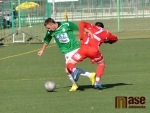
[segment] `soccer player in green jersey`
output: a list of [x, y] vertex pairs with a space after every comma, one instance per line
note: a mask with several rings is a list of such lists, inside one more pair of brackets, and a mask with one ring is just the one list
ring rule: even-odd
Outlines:
[[[73, 33], [73, 31], [77, 31], [78, 30], [78, 26], [75, 24], [71, 22], [55, 22], [52, 18], [48, 18], [47, 20], [46, 18], [44, 25], [47, 29], [46, 35], [44, 39], [44, 43], [42, 48], [39, 52], [38, 50], [38, 55], [41, 56], [53, 37], [55, 40], [61, 52], [65, 54], [66, 64], [67, 64], [71, 57], [76, 53], [79, 48], [80, 44], [79, 43], [76, 39]], [[86, 72], [83, 70], [79, 68], [78, 68], [76, 72], [76, 74], [80, 74], [80, 75], [89, 77], [93, 85], [95, 81], [95, 73], [92, 73]], [[71, 74], [68, 71], [66, 67], [65, 70], [65, 71], [72, 83], [72, 86], [70, 90], [68, 91], [76, 91], [78, 88], [77, 82], [77, 78], [73, 78]]]

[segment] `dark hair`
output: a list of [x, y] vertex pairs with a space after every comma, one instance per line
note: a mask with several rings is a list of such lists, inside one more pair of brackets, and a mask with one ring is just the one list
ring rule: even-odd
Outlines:
[[96, 21], [95, 26], [100, 26], [98, 27], [104, 28], [104, 24], [101, 22], [97, 22]]
[[44, 23], [44, 27], [45, 26], [49, 23], [57, 23], [51, 18], [47, 18]]

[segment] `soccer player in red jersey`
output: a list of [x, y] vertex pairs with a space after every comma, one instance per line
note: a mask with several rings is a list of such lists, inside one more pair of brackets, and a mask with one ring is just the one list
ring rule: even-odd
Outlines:
[[[105, 65], [103, 56], [99, 50], [99, 46], [103, 43], [109, 43], [111, 44], [117, 41], [118, 39], [117, 37], [112, 34], [108, 31], [104, 29], [104, 27], [103, 23], [99, 22], [96, 22], [95, 25], [82, 21], [81, 21], [78, 26], [79, 27], [79, 31], [81, 43], [80, 49], [73, 55], [71, 59], [67, 64], [66, 66], [69, 71], [73, 73], [72, 74], [73, 78], [77, 78], [75, 79], [78, 80], [78, 77], [73, 77], [78, 75], [74, 74], [76, 71], [76, 69], [75, 64], [79, 62], [80, 62], [86, 58], [90, 58], [93, 64], [96, 63], [98, 64], [96, 71], [96, 77], [95, 84], [93, 81], [92, 85], [94, 85], [94, 88], [102, 89], [102, 85], [100, 84], [100, 80], [102, 77], [104, 71]], [[87, 33], [84, 35], [85, 31]]]

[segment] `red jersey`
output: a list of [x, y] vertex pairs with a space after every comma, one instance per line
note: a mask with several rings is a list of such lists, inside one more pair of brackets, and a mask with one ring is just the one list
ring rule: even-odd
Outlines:
[[[112, 44], [113, 43], [117, 41], [118, 39], [117, 37], [113, 35], [108, 31], [102, 28], [86, 22], [83, 21], [79, 23], [79, 30], [80, 36], [80, 40], [82, 40], [82, 41], [81, 45], [85, 45], [84, 44], [97, 48], [99, 48], [99, 47], [103, 42]], [[93, 38], [91, 38], [87, 32], [85, 36], [84, 33], [84, 27], [92, 32], [93, 36]]]

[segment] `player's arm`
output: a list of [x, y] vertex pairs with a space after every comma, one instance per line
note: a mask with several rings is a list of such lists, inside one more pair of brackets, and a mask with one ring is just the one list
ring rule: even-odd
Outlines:
[[90, 34], [92, 34], [90, 30], [88, 30], [89, 26], [91, 26], [91, 24], [83, 21], [82, 21], [78, 24], [79, 32], [80, 40], [83, 40], [84, 36], [84, 33], [87, 32]]
[[46, 48], [49, 44], [52, 38], [49, 34], [48, 32], [48, 30], [44, 39], [44, 43], [41, 50], [39, 52], [38, 50], [38, 55], [41, 56]]
[[43, 53], [45, 49], [48, 45], [49, 44], [44, 43], [41, 50], [39, 52], [38, 50], [38, 54], [40, 57]]
[[72, 22], [68, 22], [69, 24], [69, 28], [73, 31], [78, 31], [79, 29], [78, 30], [78, 25]]
[[117, 36], [114, 35], [109, 32], [108, 31], [108, 36], [106, 40], [103, 42], [106, 43], [112, 44], [115, 43], [117, 40], [118, 42], [118, 40]]

